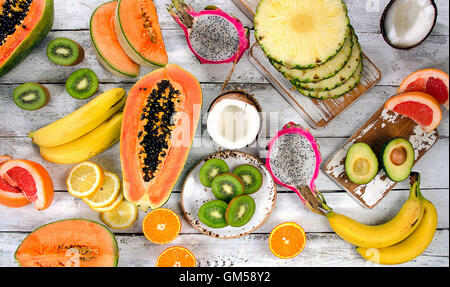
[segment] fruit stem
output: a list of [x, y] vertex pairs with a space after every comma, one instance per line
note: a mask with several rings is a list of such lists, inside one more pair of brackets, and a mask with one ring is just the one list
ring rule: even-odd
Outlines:
[[410, 196], [411, 198], [413, 196], [418, 198], [423, 201], [424, 200], [426, 200], [422, 194], [420, 188], [421, 177], [420, 173], [414, 172], [413, 171], [410, 175], [410, 187], [411, 191]]
[[31, 132], [29, 132], [28, 135], [29, 138], [34, 138], [35, 132], [33, 131]]

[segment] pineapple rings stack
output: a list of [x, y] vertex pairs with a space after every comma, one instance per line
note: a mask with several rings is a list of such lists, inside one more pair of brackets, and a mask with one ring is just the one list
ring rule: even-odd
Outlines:
[[341, 0], [262, 0], [257, 9], [254, 21], [256, 39], [274, 67], [286, 77], [301, 94], [318, 99], [331, 99], [340, 97], [353, 90], [360, 81], [363, 68], [363, 60], [361, 46], [348, 18], [346, 4]]

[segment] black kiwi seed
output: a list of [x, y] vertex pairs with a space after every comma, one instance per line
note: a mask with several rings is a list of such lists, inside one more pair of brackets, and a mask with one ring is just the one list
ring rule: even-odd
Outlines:
[[201, 168], [199, 174], [199, 178], [201, 183], [206, 187], [211, 187], [212, 182], [214, 178], [218, 175], [229, 172], [229, 168], [227, 164], [224, 160], [220, 159], [213, 158], [206, 161], [204, 165]]
[[64, 66], [74, 66], [78, 64], [83, 61], [85, 53], [83, 48], [76, 42], [72, 40], [65, 38], [56, 38], [48, 44], [46, 52], [47, 56], [53, 63]]
[[66, 82], [66, 89], [70, 96], [77, 99], [86, 99], [90, 97], [96, 93], [98, 89], [99, 82], [97, 76], [92, 70], [88, 69], [82, 69], [72, 73]]
[[252, 194], [256, 192], [260, 189], [262, 185], [263, 179], [261, 172], [255, 167], [247, 164], [248, 165], [242, 165], [236, 168], [236, 169], [232, 172], [241, 178], [245, 186], [245, 194]]
[[47, 88], [39, 84], [35, 83], [26, 83], [17, 87], [14, 91], [12, 96], [13, 100], [18, 107], [25, 110], [32, 111], [39, 109], [46, 105], [49, 99], [49, 92]]
[[212, 192], [216, 198], [216, 199], [221, 200], [226, 202], [230, 202], [234, 197], [244, 194], [245, 190], [244, 185], [242, 181], [237, 175], [230, 173], [227, 173], [216, 176], [212, 182], [211, 187]]

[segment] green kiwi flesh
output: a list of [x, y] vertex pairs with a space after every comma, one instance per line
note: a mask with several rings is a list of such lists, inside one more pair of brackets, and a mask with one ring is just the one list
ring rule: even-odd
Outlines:
[[12, 96], [13, 100], [18, 107], [24, 110], [33, 111], [41, 108], [46, 105], [49, 99], [49, 92], [47, 88], [39, 84], [35, 83], [26, 83], [17, 87], [14, 91]]
[[72, 40], [65, 38], [56, 38], [49, 43], [46, 50], [46, 53], [49, 60], [58, 65], [67, 66], [74, 66], [78, 64], [83, 61], [84, 57], [84, 49], [76, 42]]
[[96, 74], [92, 70], [88, 69], [83, 69], [73, 72], [66, 82], [66, 89], [70, 96], [77, 99], [86, 99], [94, 95], [97, 91], [99, 83]]
[[212, 182], [211, 189], [212, 187], [212, 192], [216, 198], [216, 199], [224, 201], [228, 203], [237, 196], [244, 194], [245, 190], [244, 185], [242, 181], [237, 175], [230, 173], [227, 173], [216, 176]]
[[206, 187], [211, 187], [212, 182], [214, 178], [218, 175], [229, 172], [229, 167], [225, 161], [221, 159], [220, 159], [212, 158], [214, 159], [210, 159], [204, 163], [200, 170], [199, 175], [200, 182]]
[[260, 190], [261, 186], [262, 186], [263, 178], [261, 173], [256, 167], [246, 164], [248, 165], [242, 165], [236, 168], [233, 172], [235, 174], [240, 177], [243, 182], [245, 186], [245, 194], [252, 194]]
[[220, 200], [216, 200], [212, 201], [206, 203], [201, 206], [198, 212], [198, 217], [201, 222], [208, 226], [212, 228], [223, 228], [229, 226], [225, 218], [225, 215], [228, 205], [226, 202]]
[[243, 195], [234, 198], [229, 204], [225, 216], [226, 220], [230, 226], [235, 227], [240, 227], [245, 225], [250, 222], [254, 214], [256, 209], [256, 205], [254, 200], [251, 196], [247, 195]]

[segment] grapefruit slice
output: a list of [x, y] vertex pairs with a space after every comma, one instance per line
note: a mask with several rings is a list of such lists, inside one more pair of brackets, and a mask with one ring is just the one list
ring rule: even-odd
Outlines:
[[10, 161], [8, 160], [12, 160], [12, 157], [5, 155], [0, 155], [0, 165], [5, 162]]
[[398, 113], [409, 118], [421, 126], [422, 126], [425, 131], [430, 132], [438, 127], [442, 119], [442, 111], [438, 102], [435, 98], [428, 94], [420, 92], [411, 92], [407, 93], [404, 93], [393, 97], [386, 102], [385, 109]]
[[45, 168], [39, 164], [28, 160], [11, 160], [4, 163], [0, 166], [0, 177], [2, 185], [2, 191], [3, 198], [8, 204], [8, 200], [10, 200], [9, 205], [22, 205], [26, 203], [23, 199], [22, 196], [29, 202], [34, 202], [35, 209], [42, 210], [48, 208], [53, 200], [54, 194], [54, 189], [52, 180], [49, 174]]
[[409, 92], [421, 92], [429, 94], [435, 98], [439, 103], [439, 104], [444, 105], [447, 110], [449, 109], [449, 76], [444, 72], [440, 70], [434, 69], [425, 69], [416, 72], [407, 77], [403, 82], [398, 90], [398, 94]]

